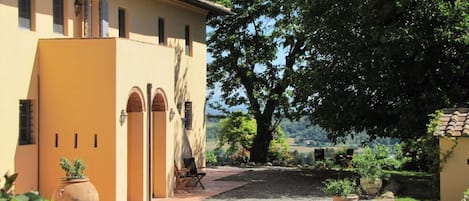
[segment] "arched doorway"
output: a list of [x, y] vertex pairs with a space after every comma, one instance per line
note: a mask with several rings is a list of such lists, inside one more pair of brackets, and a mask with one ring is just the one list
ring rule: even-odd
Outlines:
[[128, 116], [127, 117], [127, 201], [139, 201], [143, 200], [144, 190], [144, 129], [144, 117], [143, 113], [144, 109], [143, 97], [138, 89], [133, 89], [128, 99], [126, 110]]
[[167, 196], [167, 186], [166, 182], [167, 174], [166, 147], [166, 132], [167, 114], [166, 116], [167, 106], [166, 96], [161, 89], [157, 89], [156, 95], [154, 97], [152, 103], [152, 115], [153, 122], [152, 152], [152, 168], [151, 166], [152, 174], [152, 197], [154, 198]]

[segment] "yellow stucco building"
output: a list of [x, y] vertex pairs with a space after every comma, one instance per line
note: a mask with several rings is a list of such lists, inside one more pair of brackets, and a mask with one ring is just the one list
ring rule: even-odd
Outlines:
[[469, 108], [453, 108], [451, 109], [442, 109], [443, 114], [439, 120], [438, 128], [434, 134], [439, 137], [439, 142], [441, 157], [447, 159], [440, 161], [442, 168], [440, 174], [440, 201], [457, 201], [463, 199], [463, 194], [469, 187], [469, 137]]
[[183, 157], [194, 156], [199, 166], [203, 166], [205, 162], [205, 115], [206, 65], [205, 22], [208, 16], [230, 14], [229, 9], [205, 0], [0, 0], [0, 93], [0, 120], [2, 129], [0, 135], [0, 174], [10, 171], [19, 173], [16, 185], [16, 193], [39, 189], [42, 196], [50, 198], [58, 186], [64, 174], [59, 165], [59, 157], [82, 158], [88, 166], [85, 173], [97, 188], [101, 200], [149, 200], [153, 198], [171, 196], [173, 187], [173, 161], [181, 162]]

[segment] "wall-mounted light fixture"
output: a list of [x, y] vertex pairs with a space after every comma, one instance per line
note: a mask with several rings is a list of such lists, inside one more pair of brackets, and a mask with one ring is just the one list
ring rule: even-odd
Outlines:
[[172, 121], [174, 117], [175, 113], [172, 107], [170, 110], [169, 116], [169, 120]]
[[120, 114], [119, 121], [121, 125], [122, 126], [125, 122], [128, 115], [125, 111], [126, 110], [122, 109]]
[[75, 14], [77, 16], [81, 13], [82, 7], [83, 5], [82, 0], [75, 0], [74, 4]]

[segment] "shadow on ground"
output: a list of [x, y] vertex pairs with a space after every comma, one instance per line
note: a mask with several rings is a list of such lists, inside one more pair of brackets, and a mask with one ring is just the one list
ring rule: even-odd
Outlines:
[[270, 167], [266, 168], [256, 168], [249, 170], [237, 175], [233, 175], [218, 180], [229, 181], [245, 181], [250, 183], [242, 187], [221, 194], [212, 198], [217, 199], [288, 199], [302, 199], [323, 198], [330, 201], [330, 197], [324, 195], [324, 193], [319, 189], [323, 187], [322, 181], [328, 178], [339, 178], [350, 177], [353, 175], [349, 172], [329, 171], [318, 171], [313, 174], [305, 174], [301, 172], [296, 168], [274, 167]]
[[[297, 168], [275, 167], [266, 167], [262, 168], [254, 168], [236, 175], [230, 176], [218, 179], [224, 181], [240, 181], [249, 182], [248, 184], [241, 187], [215, 196], [209, 199], [213, 201], [220, 200], [301, 200], [301, 201], [310, 200], [320, 201], [325, 200], [330, 201], [331, 197], [324, 194], [320, 189], [324, 186], [322, 182], [329, 178], [352, 178], [358, 182], [358, 176], [350, 171], [324, 170], [301, 171]], [[430, 198], [428, 194], [430, 187], [430, 177], [407, 177], [395, 178], [397, 176], [392, 176], [401, 184], [401, 191], [397, 195], [401, 197], [412, 197], [418, 200], [435, 200]], [[367, 200], [364, 196], [361, 200]]]

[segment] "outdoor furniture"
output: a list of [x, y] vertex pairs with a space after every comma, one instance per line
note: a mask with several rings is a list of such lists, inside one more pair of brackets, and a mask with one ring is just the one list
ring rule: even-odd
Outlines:
[[324, 161], [325, 159], [325, 149], [321, 148], [317, 149], [314, 149], [315, 162], [316, 161]]
[[186, 176], [189, 171], [189, 169], [185, 168], [178, 169], [176, 162], [175, 160], [174, 162], [174, 175], [176, 179], [175, 191], [178, 190], [183, 190], [189, 193], [190, 193], [188, 186], [188, 185], [193, 179], [192, 177], [188, 176]]
[[206, 173], [204, 172], [199, 172], [197, 168], [195, 163], [195, 159], [192, 157], [190, 158], [185, 158], [184, 161], [185, 168], [186, 168], [189, 170], [186, 174], [187, 177], [192, 177], [193, 179], [193, 187], [196, 187], [199, 183], [201, 187], [203, 189], [205, 189], [205, 188], [201, 181], [204, 176], [206, 176]]

